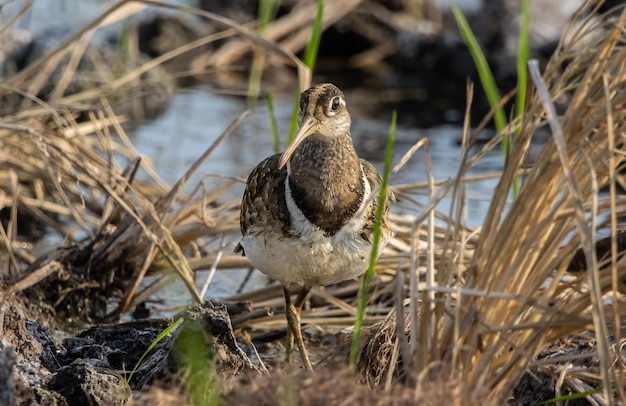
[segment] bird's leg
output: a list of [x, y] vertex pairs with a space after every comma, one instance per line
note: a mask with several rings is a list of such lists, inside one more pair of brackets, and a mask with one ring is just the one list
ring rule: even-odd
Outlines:
[[291, 303], [291, 298], [288, 290], [284, 287], [284, 292], [286, 307], [286, 314], [288, 325], [288, 329], [286, 353], [286, 362], [291, 363], [294, 341], [297, 345], [303, 362], [307, 369], [312, 370], [312, 365], [305, 347], [301, 331], [300, 316], [304, 302], [309, 290], [303, 287], [300, 291], [296, 299], [295, 303]]
[[292, 357], [294, 342], [294, 338], [291, 319], [293, 318], [290, 314], [292, 305], [291, 302], [291, 297], [290, 293], [287, 288], [283, 286], [283, 290], [285, 301], [285, 308], [287, 323], [287, 337], [285, 357], [285, 362], [290, 365], [292, 361]]
[[295, 301], [294, 305], [298, 311], [298, 315], [300, 315], [307, 296], [310, 291], [310, 290], [303, 287], [298, 294]]
[[297, 296], [295, 301], [294, 306], [297, 316], [297, 331], [294, 332], [295, 340], [298, 347], [304, 364], [307, 369], [312, 371], [313, 369], [308, 353], [305, 347], [302, 335], [301, 328], [301, 314], [305, 300], [310, 290], [303, 286]]

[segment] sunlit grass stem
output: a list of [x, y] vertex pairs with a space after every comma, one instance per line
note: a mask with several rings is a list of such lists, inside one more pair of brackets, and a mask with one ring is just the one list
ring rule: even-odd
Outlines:
[[175, 329], [185, 320], [181, 317], [177, 319], [170, 325], [162, 331], [148, 347], [141, 356], [132, 370], [125, 380], [125, 385], [128, 387], [133, 376], [136, 372], [145, 358], [159, 342], [169, 334]]
[[[455, 4], [450, 4], [461, 34], [470, 52], [475, 64], [482, 85], [490, 105], [493, 107], [497, 105], [500, 100], [500, 95], [492, 72], [479, 44], [463, 14]], [[500, 131], [506, 127], [507, 121], [504, 111], [501, 107], [494, 113], [494, 122], [497, 130]], [[508, 150], [508, 144], [505, 138], [502, 144], [505, 154]]]
[[196, 406], [217, 406], [223, 404], [222, 393], [222, 388], [220, 384], [219, 375], [213, 355], [213, 349], [207, 340], [207, 332], [199, 320], [186, 320], [176, 340], [176, 358], [180, 371], [186, 377], [185, 382], [188, 397], [192, 404]]
[[[529, 28], [530, 18], [529, 16], [530, 0], [522, 0], [521, 21], [519, 36], [517, 58], [516, 62], [517, 72], [517, 91], [515, 103], [515, 116], [521, 120], [523, 119], [526, 101], [527, 79], [527, 70], [526, 66], [528, 61], [529, 53]], [[515, 197], [519, 194], [520, 179], [518, 176], [513, 183], [513, 196]], [[514, 144], [522, 129], [522, 123], [520, 123], [514, 135]]]
[[[258, 97], [260, 90], [260, 85], [265, 63], [265, 51], [259, 48], [255, 48], [254, 57], [251, 68], [248, 85], [248, 104], [253, 105]], [[275, 18], [280, 4], [280, 0], [262, 0], [259, 2], [258, 15], [258, 31], [259, 35], [263, 36], [269, 25]]]
[[[317, 5], [317, 9], [309, 41], [304, 52], [303, 61], [313, 73], [321, 38], [323, 16], [324, 4], [324, 0], [318, 0]], [[298, 127], [298, 119], [299, 97], [301, 89], [297, 89], [295, 97], [293, 110], [288, 138], [288, 143], [292, 142]]]
[[376, 214], [376, 218], [374, 228], [372, 248], [370, 257], [369, 266], [366, 272], [358, 294], [358, 298], [357, 317], [355, 323], [350, 352], [350, 365], [352, 368], [356, 365], [360, 336], [368, 300], [369, 292], [369, 287], [374, 274], [378, 250], [380, 243], [381, 225], [384, 207], [384, 202], [387, 196], [387, 189], [388, 181], [394, 149], [396, 129], [397, 114], [395, 110], [392, 115], [389, 137], [387, 145], [381, 187]]
[[306, 46], [304, 54], [303, 61], [310, 69], [313, 73], [318, 52], [319, 46], [321, 39], [322, 27], [324, 4], [324, 0], [318, 0], [317, 5], [316, 15], [314, 20], [312, 29], [309, 41]]
[[273, 149], [274, 153], [280, 153], [280, 144], [278, 128], [274, 108], [272, 93], [268, 91], [266, 95], [266, 106], [267, 106], [270, 129], [272, 140]]
[[[501, 98], [491, 69], [479, 44], [463, 14], [455, 4], [451, 2], [451, 7], [461, 34], [473, 58], [481, 83], [491, 107], [497, 106]], [[516, 66], [517, 66], [517, 92], [515, 106], [515, 117], [522, 117], [524, 112], [526, 95], [527, 77], [526, 65], [529, 53], [529, 0], [523, 0]], [[503, 108], [498, 108], [494, 115], [494, 123], [498, 132], [504, 131], [508, 123]], [[507, 137], [502, 138], [502, 150], [505, 157], [509, 155], [513, 142]], [[519, 190], [519, 178], [516, 178], [512, 185], [513, 197], [517, 197]], [[514, 141], [521, 129], [521, 124], [516, 131]]]

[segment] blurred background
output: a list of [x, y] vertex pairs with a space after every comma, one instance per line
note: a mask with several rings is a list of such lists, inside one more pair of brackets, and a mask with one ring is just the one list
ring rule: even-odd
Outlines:
[[[15, 115], [43, 102], [56, 110], [77, 109], [83, 111], [102, 108], [102, 94], [128, 130], [138, 154], [154, 164], [157, 175], [171, 186], [236, 117], [249, 107], [252, 113], [201, 167], [189, 190], [201, 183], [208, 190], [227, 188], [220, 201], [240, 198], [244, 180], [253, 166], [277, 149], [270, 135], [270, 122], [266, 96], [271, 92], [279, 136], [278, 150], [285, 146], [298, 89], [297, 69], [291, 64], [257, 47], [215, 19], [193, 13], [190, 9], [207, 11], [227, 19], [279, 44], [283, 48], [301, 57], [307, 45], [317, 6], [315, 1], [241, 0], [227, 2], [216, 0], [145, 2], [14, 0], [0, 3], [0, 81], [9, 89], [21, 89], [31, 97], [14, 91], [0, 96], [0, 115]], [[438, 182], [457, 176], [469, 82], [474, 85], [468, 127], [476, 126], [490, 110], [472, 59], [455, 22], [448, 1], [390, 0], [368, 1], [351, 0], [325, 3], [321, 39], [311, 82], [333, 82], [345, 92], [353, 119], [353, 135], [358, 154], [381, 168], [392, 110], [399, 112], [395, 162], [419, 140], [428, 138], [432, 177]], [[516, 87], [516, 57], [520, 20], [520, 1], [467, 0], [456, 2], [474, 32], [491, 67], [502, 96]], [[549, 58], [568, 22], [583, 2], [579, 0], [531, 0], [530, 57], [544, 62]], [[468, 173], [479, 180], [468, 182], [465, 226], [476, 227], [483, 223], [504, 159], [499, 151], [492, 151]], [[395, 185], [425, 184], [428, 179], [423, 157], [418, 154], [390, 182]], [[217, 274], [220, 283], [211, 284], [206, 297], [223, 297], [234, 292], [246, 276], [246, 270]], [[175, 289], [168, 301], [188, 303], [188, 297]], [[425, 189], [415, 191], [413, 198], [423, 204], [429, 200]], [[57, 246], [64, 236], [46, 235], [46, 246]], [[444, 198], [436, 208], [443, 213], [450, 212], [450, 199]], [[479, 135], [486, 142], [495, 131], [489, 121], [488, 128]], [[542, 139], [537, 135], [533, 151], [541, 147]], [[602, 12], [615, 4], [603, 3]], [[139, 179], [148, 178], [140, 168]], [[181, 292], [187, 289], [179, 282]], [[402, 214], [401, 204], [395, 209]]]

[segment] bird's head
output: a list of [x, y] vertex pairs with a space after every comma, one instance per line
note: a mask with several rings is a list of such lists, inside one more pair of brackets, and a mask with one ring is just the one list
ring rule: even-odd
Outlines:
[[299, 129], [295, 137], [282, 154], [279, 160], [279, 168], [285, 166], [300, 144], [307, 138], [311, 136], [322, 137], [335, 137], [349, 135], [350, 129], [351, 119], [346, 107], [346, 102], [343, 92], [333, 84], [326, 83], [314, 86], [301, 93], [300, 97], [298, 123], [299, 123]]

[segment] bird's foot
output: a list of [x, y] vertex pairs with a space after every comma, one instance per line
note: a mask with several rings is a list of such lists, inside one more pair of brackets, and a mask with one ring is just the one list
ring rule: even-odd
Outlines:
[[[288, 315], [287, 317], [288, 322], [287, 329], [287, 337], [285, 353], [285, 361], [287, 364], [291, 364], [293, 360], [294, 339], [294, 335], [292, 329], [291, 322], [289, 321], [290, 317]], [[289, 310], [286, 310], [287, 313], [289, 313]]]
[[297, 345], [304, 365], [307, 369], [312, 371], [313, 369], [308, 353], [305, 347], [301, 330], [301, 321], [300, 316], [301, 308], [297, 307], [290, 303], [286, 308], [286, 312], [288, 324], [288, 329], [286, 351], [286, 362], [291, 364], [294, 344], [294, 341]]

